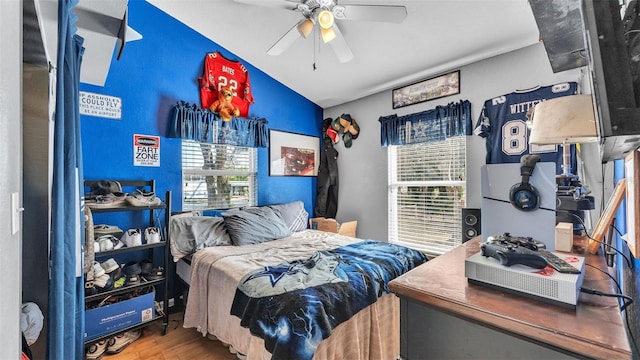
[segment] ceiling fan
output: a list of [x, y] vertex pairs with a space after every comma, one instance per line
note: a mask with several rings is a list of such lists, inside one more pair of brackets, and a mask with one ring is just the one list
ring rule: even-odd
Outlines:
[[340, 62], [347, 62], [353, 59], [354, 55], [335, 21], [336, 20], [355, 20], [400, 23], [407, 15], [406, 6], [388, 5], [339, 5], [337, 0], [302, 0], [298, 1], [288, 0], [235, 0], [235, 2], [261, 6], [275, 7], [298, 12], [302, 14], [304, 18], [297, 23], [287, 32], [268, 50], [267, 54], [276, 56], [281, 54], [288, 48], [300, 37], [307, 38], [317, 23], [324, 43], [328, 43], [334, 51]]

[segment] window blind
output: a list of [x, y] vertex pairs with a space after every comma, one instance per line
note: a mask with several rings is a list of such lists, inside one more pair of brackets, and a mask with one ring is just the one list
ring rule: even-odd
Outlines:
[[253, 148], [219, 144], [201, 143], [183, 139], [182, 144], [183, 210], [226, 209], [257, 204], [257, 151]]
[[466, 140], [464, 136], [456, 136], [445, 140], [411, 145], [389, 146], [388, 151], [389, 161], [388, 178], [389, 198], [389, 236], [390, 242], [398, 243], [425, 251], [436, 255], [441, 254], [461, 244], [461, 213], [464, 206], [466, 193]]

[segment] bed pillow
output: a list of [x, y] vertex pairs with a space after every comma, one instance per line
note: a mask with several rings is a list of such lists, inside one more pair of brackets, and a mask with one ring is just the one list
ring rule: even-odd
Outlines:
[[305, 210], [303, 201], [295, 201], [290, 203], [271, 205], [268, 206], [275, 211], [282, 219], [290, 231], [294, 232], [302, 231], [308, 228], [307, 227], [309, 213]]
[[278, 214], [273, 209], [266, 207], [260, 207], [246, 208], [242, 210], [229, 211], [222, 213], [226, 229], [230, 237], [233, 244], [238, 246], [261, 243], [290, 236], [291, 232]]
[[172, 216], [170, 223], [170, 248], [175, 262], [181, 258], [203, 248], [212, 246], [233, 245], [224, 225], [224, 219], [220, 217], [198, 216], [182, 216], [178, 217]]

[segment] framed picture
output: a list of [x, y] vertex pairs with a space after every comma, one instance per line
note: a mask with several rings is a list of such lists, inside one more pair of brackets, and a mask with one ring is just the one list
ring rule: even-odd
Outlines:
[[615, 215], [626, 193], [627, 187], [627, 179], [623, 177], [617, 184], [614, 190], [592, 233], [588, 245], [588, 251], [591, 255], [596, 253], [600, 244], [604, 241], [604, 238], [612, 223]]
[[636, 150], [629, 153], [625, 158], [625, 176], [627, 180], [626, 199], [626, 210], [627, 240], [627, 244], [631, 252], [635, 258], [640, 257], [640, 151]]
[[319, 137], [274, 130], [269, 130], [269, 176], [317, 176], [320, 159], [319, 147], [320, 141]]
[[392, 90], [392, 99], [393, 109], [399, 108], [427, 101], [460, 93], [460, 70], [452, 72], [428, 79], [409, 85]]

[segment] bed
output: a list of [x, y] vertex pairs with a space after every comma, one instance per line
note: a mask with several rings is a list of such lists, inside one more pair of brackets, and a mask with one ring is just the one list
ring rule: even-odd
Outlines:
[[301, 202], [249, 208], [225, 212], [218, 217], [196, 216], [192, 214], [173, 216], [170, 223], [171, 248], [178, 276], [189, 285], [183, 327], [196, 329], [204, 336], [215, 337], [249, 360], [274, 359], [395, 359], [399, 354], [399, 299], [388, 291], [387, 284], [393, 278], [427, 261], [425, 254], [400, 246], [307, 229], [308, 215]]

